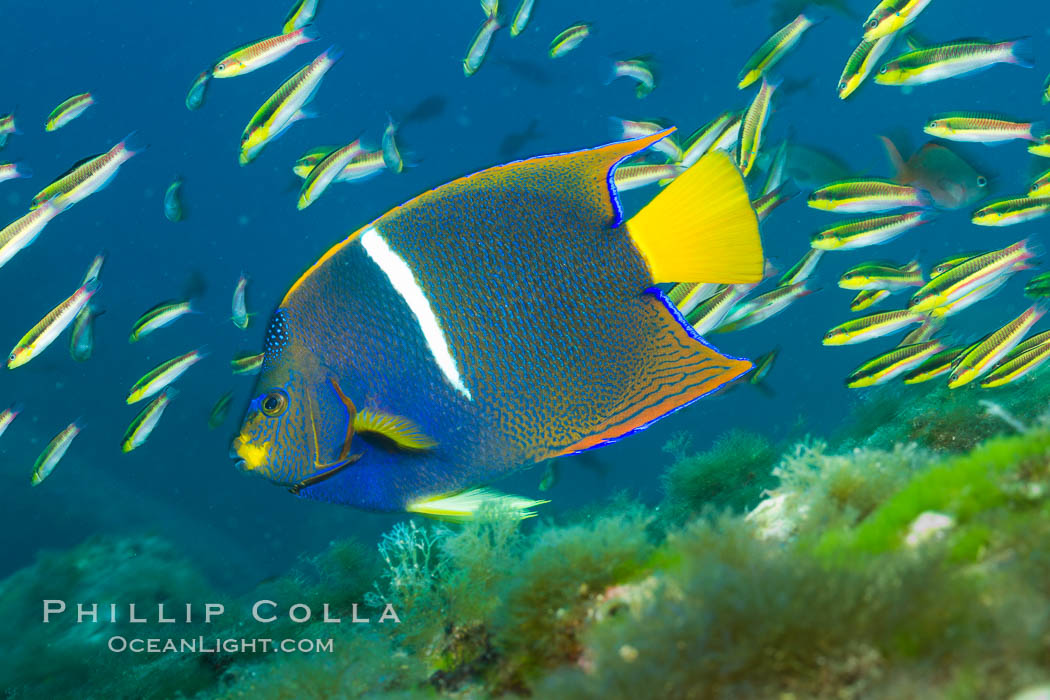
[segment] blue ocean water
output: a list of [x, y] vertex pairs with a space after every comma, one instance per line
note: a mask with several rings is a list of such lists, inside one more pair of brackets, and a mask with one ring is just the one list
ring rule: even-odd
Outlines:
[[[21, 216], [33, 194], [75, 162], [107, 149], [133, 130], [150, 148], [127, 163], [110, 187], [56, 218], [34, 244], [0, 269], [0, 294], [8, 301], [0, 321], [0, 341], [11, 344], [75, 287], [96, 252], [107, 251], [94, 358], [83, 364], [69, 358], [65, 336], [35, 361], [0, 378], [0, 401], [23, 401], [26, 410], [0, 441], [4, 506], [0, 511], [0, 576], [24, 565], [41, 549], [66, 547], [98, 532], [156, 532], [177, 543], [214, 578], [234, 591], [287, 568], [296, 557], [349, 533], [372, 539], [397, 519], [293, 498], [282, 489], [236, 472], [226, 452], [254, 382], [230, 375], [228, 359], [236, 351], [259, 351], [267, 318], [290, 284], [331, 245], [395, 205], [451, 179], [506, 160], [597, 145], [613, 139], [609, 117], [668, 120], [687, 133], [722, 111], [746, 107], [752, 92], [736, 90], [736, 71], [769, 33], [768, 2], [539, 1], [527, 31], [515, 39], [500, 31], [480, 72], [464, 79], [460, 62], [482, 17], [476, 1], [347, 3], [327, 0], [316, 18], [322, 39], [251, 75], [212, 82], [203, 109], [189, 113], [182, 103], [193, 76], [235, 46], [278, 32], [288, 3], [21, 2], [7, 7], [0, 113], [14, 110], [22, 134], [10, 138], [2, 160], [24, 160], [36, 175], [0, 185], [0, 214], [4, 223]], [[969, 212], [959, 210], [878, 249], [828, 254], [817, 273], [820, 290], [765, 325], [710, 340], [729, 354], [754, 357], [778, 345], [783, 350], [770, 377], [771, 399], [747, 388], [700, 402], [619, 444], [565, 461], [546, 512], [575, 508], [625, 491], [653, 503], [660, 498], [659, 476], [670, 459], [659, 448], [675, 431], [690, 430], [700, 446], [733, 426], [771, 435], [829, 434], [864, 394], [846, 389], [842, 380], [854, 367], [894, 341], [843, 348], [821, 347], [824, 330], [848, 318], [849, 293], [834, 286], [841, 271], [872, 257], [929, 263], [953, 252], [1001, 247], [1030, 235], [1039, 241], [1044, 224], [990, 230], [969, 224]], [[851, 2], [857, 19], [831, 13], [776, 70], [797, 88], [777, 100], [765, 139], [772, 145], [786, 137], [836, 154], [858, 174], [891, 175], [876, 134], [904, 134], [906, 153], [927, 141], [920, 128], [933, 113], [955, 110], [1001, 111], [1026, 119], [1050, 119], [1038, 96], [1050, 64], [1045, 6], [1020, 0], [993, 6], [974, 0], [934, 1], [916, 26], [930, 41], [975, 36], [1003, 40], [1034, 33], [1035, 70], [1002, 65], [978, 75], [916, 88], [909, 93], [868, 83], [849, 101], [838, 101], [834, 88], [871, 3]], [[364, 137], [377, 145], [388, 113], [401, 120], [422, 104], [429, 114], [403, 124], [402, 146], [417, 166], [363, 183], [336, 186], [304, 213], [294, 209], [298, 187], [290, 166], [307, 147]], [[237, 164], [238, 138], [255, 110], [287, 76], [333, 42], [347, 53], [328, 75], [313, 105], [320, 117], [297, 124], [245, 168]], [[120, 436], [140, 407], [123, 403], [129, 385], [160, 361], [204, 345], [211, 355], [179, 381], [180, 393], [145, 447], [121, 454]], [[810, 210], [799, 197], [776, 212], [762, 228], [767, 254], [785, 269], [807, 250], [809, 235], [836, 217]], [[1019, 143], [998, 147], [958, 146], [1003, 195], [1023, 192], [1036, 166]], [[139, 314], [162, 299], [177, 298], [194, 278], [207, 282], [200, 312], [131, 346], [126, 335]], [[952, 320], [952, 330], [965, 338], [995, 329], [1027, 307], [1020, 275], [995, 298]], [[43, 486], [29, 487], [30, 465], [49, 439], [77, 416], [87, 425], [61, 464]], [[640, 101], [627, 80], [606, 85], [611, 59], [650, 53], [660, 67], [658, 89]], [[45, 117], [61, 99], [90, 90], [98, 103], [57, 133], [43, 132]], [[546, 58], [547, 43], [562, 29], [581, 19], [593, 23], [596, 32], [578, 50], [557, 61]], [[229, 322], [231, 293], [240, 272], [249, 274], [250, 327], [242, 332]], [[177, 174], [185, 180], [186, 221], [171, 224], [162, 214], [163, 191]], [[208, 411], [219, 396], [231, 388], [236, 393], [230, 418], [219, 430], [207, 430]], [[503, 491], [536, 495], [543, 468], [528, 470], [498, 484]], [[648, 201], [652, 189], [624, 194], [629, 211]]]

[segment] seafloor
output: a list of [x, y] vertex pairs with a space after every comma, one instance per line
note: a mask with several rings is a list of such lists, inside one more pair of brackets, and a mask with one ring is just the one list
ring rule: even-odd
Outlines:
[[[997, 391], [874, 392], [839, 433], [777, 445], [756, 434], [732, 432], [700, 452], [684, 433], [666, 445], [673, 463], [664, 476], [665, 500], [654, 508], [625, 497], [559, 521], [518, 522], [495, 512], [468, 526], [446, 526], [416, 519], [398, 526], [379, 544], [342, 539], [304, 558], [295, 569], [235, 600], [212, 586], [172, 545], [153, 537], [91, 538], [69, 551], [51, 551], [0, 583], [0, 671], [9, 698], [280, 698], [533, 696], [540, 698], [808, 698], [981, 698], [1037, 695], [1050, 680], [1050, 382], [1045, 376]], [[226, 615], [214, 623], [130, 623], [124, 607], [117, 622], [75, 624], [71, 615], [41, 625], [41, 600], [166, 602], [174, 610], [187, 602], [222, 601], [228, 610], [248, 610], [254, 600], [294, 601], [310, 604], [316, 617], [309, 623], [254, 623], [249, 615]], [[106, 643], [114, 635], [139, 638], [183, 637], [333, 639], [332, 653], [112, 653]], [[384, 601], [395, 605], [401, 624], [347, 624], [354, 603], [375, 615]], [[316, 619], [324, 602], [345, 624], [327, 624]]]

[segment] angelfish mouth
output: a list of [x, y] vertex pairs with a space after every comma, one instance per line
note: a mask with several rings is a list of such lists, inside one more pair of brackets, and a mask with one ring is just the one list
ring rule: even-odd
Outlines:
[[230, 457], [237, 460], [235, 467], [243, 471], [256, 471], [269, 464], [269, 453], [271, 446], [271, 442], [264, 442], [258, 445], [245, 440], [243, 436], [238, 436], [232, 441], [229, 453]]
[[231, 443], [228, 454], [230, 459], [235, 460], [234, 467], [240, 471], [247, 471], [245, 460], [242, 458], [238, 452], [239, 442], [240, 444], [240, 438], [235, 438]]

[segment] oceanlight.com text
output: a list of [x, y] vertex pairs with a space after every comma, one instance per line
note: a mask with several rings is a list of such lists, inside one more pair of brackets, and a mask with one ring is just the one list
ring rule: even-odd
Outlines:
[[149, 653], [153, 654], [178, 653], [333, 653], [334, 647], [333, 639], [286, 639], [276, 640], [268, 638], [223, 638], [202, 636], [193, 638], [127, 638], [119, 635], [109, 638], [107, 646], [112, 653]]

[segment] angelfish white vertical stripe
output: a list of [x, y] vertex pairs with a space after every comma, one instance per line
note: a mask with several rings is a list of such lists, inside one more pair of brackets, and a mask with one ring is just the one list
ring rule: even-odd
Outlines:
[[430, 304], [405, 261], [384, 240], [375, 226], [367, 229], [362, 235], [360, 240], [367, 254], [387, 276], [395, 290], [400, 294], [416, 317], [428, 347], [436, 363], [453, 387], [471, 401], [471, 394], [463, 382], [455, 360], [452, 355], [447, 340]]

